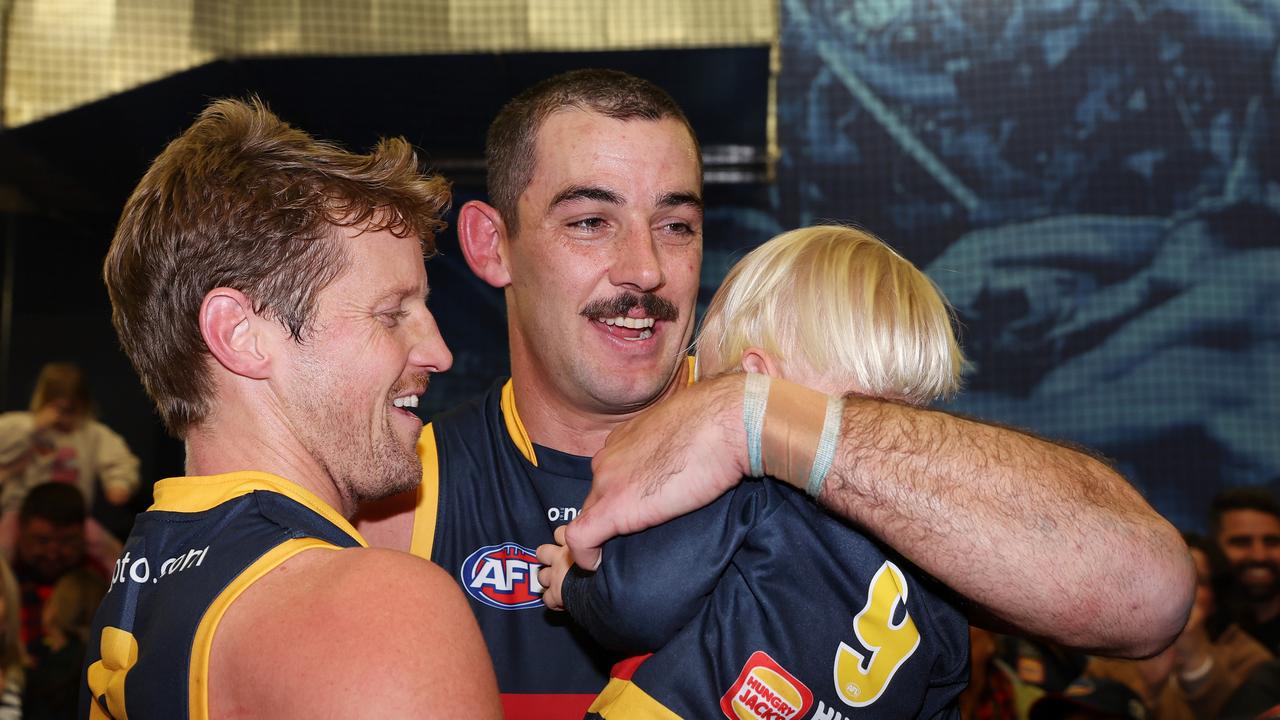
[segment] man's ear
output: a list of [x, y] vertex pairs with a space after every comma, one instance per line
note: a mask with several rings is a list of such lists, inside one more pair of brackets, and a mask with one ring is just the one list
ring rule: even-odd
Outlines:
[[741, 363], [744, 371], [765, 374], [773, 378], [783, 378], [781, 363], [767, 351], [761, 348], [752, 346], [743, 350]]
[[460, 247], [469, 266], [476, 275], [492, 286], [502, 288], [510, 285], [511, 281], [506, 262], [506, 247], [507, 231], [500, 213], [492, 206], [480, 201], [466, 202], [460, 209], [457, 228]]
[[211, 354], [221, 365], [234, 374], [254, 379], [266, 379], [270, 373], [270, 340], [262, 335], [269, 322], [254, 312], [252, 302], [240, 291], [219, 286], [205, 294], [199, 313], [199, 326], [202, 337]]

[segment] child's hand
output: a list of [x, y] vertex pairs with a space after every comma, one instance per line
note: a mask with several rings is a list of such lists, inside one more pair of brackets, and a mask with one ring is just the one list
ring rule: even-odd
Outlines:
[[544, 588], [542, 598], [547, 608], [561, 612], [564, 608], [561, 587], [565, 576], [573, 562], [570, 551], [565, 545], [565, 525], [556, 529], [554, 534], [555, 544], [544, 544], [538, 547], [536, 553], [537, 560], [544, 566], [538, 571], [538, 581]]

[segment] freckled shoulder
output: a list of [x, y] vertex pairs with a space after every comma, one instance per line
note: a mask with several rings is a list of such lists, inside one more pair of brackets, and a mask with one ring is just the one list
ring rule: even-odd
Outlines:
[[285, 718], [333, 715], [344, 717], [421, 716], [428, 707], [437, 716], [499, 717], [496, 686], [489, 658], [473, 618], [455, 582], [437, 566], [404, 553], [374, 547], [337, 550], [310, 549], [287, 561], [249, 588], [227, 612], [214, 643], [210, 680], [212, 717], [219, 707], [262, 707], [265, 716]]

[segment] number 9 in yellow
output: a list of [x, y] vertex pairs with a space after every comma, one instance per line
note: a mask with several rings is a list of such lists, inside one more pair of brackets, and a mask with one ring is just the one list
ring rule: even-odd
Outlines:
[[870, 582], [866, 605], [854, 618], [854, 630], [859, 642], [871, 653], [866, 657], [842, 641], [837, 651], [834, 664], [834, 677], [836, 690], [842, 701], [853, 707], [863, 707], [874, 703], [884, 692], [899, 667], [914, 653], [920, 642], [920, 634], [909, 612], [904, 612], [902, 620], [895, 625], [893, 618], [900, 601], [905, 608], [908, 598], [908, 586], [901, 570], [890, 561], [885, 561]]
[[122, 629], [108, 626], [103, 629], [100, 643], [101, 659], [94, 663], [88, 668], [87, 679], [91, 692], [90, 720], [127, 720], [127, 712], [125, 708], [125, 678], [138, 660], [138, 643], [131, 633]]

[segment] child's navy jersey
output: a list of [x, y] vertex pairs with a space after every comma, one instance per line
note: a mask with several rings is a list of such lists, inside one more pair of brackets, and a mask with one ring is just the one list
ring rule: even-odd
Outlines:
[[803, 494], [780, 482], [747, 480], [711, 505], [661, 526], [607, 542], [597, 573], [570, 572], [561, 590], [569, 613], [606, 645], [633, 654], [652, 652], [652, 656], [622, 665], [591, 711], [605, 718], [668, 718], [795, 719], [958, 717], [955, 700], [969, 679], [967, 619], [936, 591], [933, 582], [888, 550], [821, 510]]
[[537, 576], [536, 547], [553, 541], [553, 530], [575, 517], [589, 490], [591, 479], [590, 460], [532, 444], [515, 410], [511, 381], [497, 384], [483, 396], [435, 418], [422, 434], [418, 449], [424, 465], [424, 479], [415, 516], [411, 553], [438, 563], [456, 578], [467, 594], [494, 663], [507, 720], [580, 718], [608, 681], [610, 666], [622, 656], [605, 651], [564, 614], [546, 610]]
[[95, 616], [86, 654], [87, 670], [82, 678], [80, 717], [95, 720], [106, 718], [156, 719], [208, 718], [208, 658], [217, 626], [232, 602], [253, 582], [298, 553], [313, 548], [335, 549], [365, 545], [357, 531], [331, 507], [302, 487], [267, 473], [239, 472], [216, 476], [166, 479], [155, 485], [155, 504], [138, 517], [114, 571], [110, 588]]

